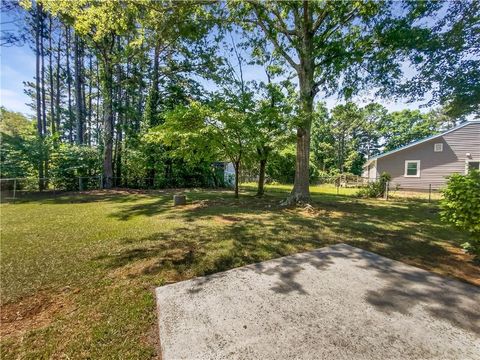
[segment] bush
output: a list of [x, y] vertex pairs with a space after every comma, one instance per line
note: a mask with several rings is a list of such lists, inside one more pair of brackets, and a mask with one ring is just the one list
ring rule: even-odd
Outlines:
[[[267, 178], [271, 181], [277, 182], [283, 184], [294, 184], [296, 164], [296, 149], [294, 145], [290, 145], [278, 152], [272, 152], [267, 162], [266, 171]], [[315, 182], [319, 180], [319, 171], [316, 165], [310, 160], [309, 175], [310, 182]]]
[[55, 147], [51, 150], [49, 162], [49, 176], [57, 189], [68, 190], [79, 190], [79, 177], [83, 177], [83, 188], [87, 189], [91, 187], [98, 187], [99, 180], [94, 178], [100, 176], [101, 172], [101, 159], [97, 149], [86, 146], [73, 145], [69, 144], [61, 144], [57, 147]]
[[365, 198], [376, 198], [383, 197], [385, 194], [386, 183], [391, 180], [391, 175], [385, 172], [383, 172], [380, 177], [377, 181], [368, 183], [368, 185], [357, 192], [357, 196]]
[[461, 245], [468, 251], [480, 259], [480, 172], [472, 170], [467, 175], [455, 174], [451, 175], [446, 186], [442, 191], [443, 197], [440, 203], [441, 210], [440, 215], [442, 220], [452, 224], [458, 228], [463, 230], [469, 233], [470, 237], [469, 241]]

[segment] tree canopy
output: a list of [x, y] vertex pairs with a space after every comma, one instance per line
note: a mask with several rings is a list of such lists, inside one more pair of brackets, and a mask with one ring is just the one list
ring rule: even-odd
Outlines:
[[[265, 181], [294, 181], [294, 188], [286, 203], [308, 201], [310, 180], [342, 172], [359, 174], [366, 159], [457, 124], [467, 116], [478, 115], [478, 2], [398, 1], [227, 1], [221, 2], [125, 0], [82, 1], [21, 0], [21, 7], [10, 4], [2, 9], [19, 19], [17, 32], [2, 32], [2, 40], [7, 45], [29, 44], [36, 56], [36, 77], [25, 83], [25, 93], [31, 97], [30, 107], [36, 114], [32, 122], [3, 109], [2, 116], [9, 119], [2, 128], [4, 143], [10, 155], [3, 151], [2, 165], [15, 163], [14, 157], [22, 158], [19, 168], [2, 171], [2, 176], [27, 176], [47, 179], [38, 183], [40, 189], [49, 187], [49, 178], [100, 176], [104, 186], [213, 186], [220, 183], [216, 162], [232, 162], [238, 179], [255, 178], [258, 182], [258, 196], [263, 195]], [[430, 105], [442, 105], [431, 111], [409, 110], [390, 112], [380, 104], [365, 102], [366, 95], [381, 97], [403, 96], [417, 101], [431, 94]], [[336, 96], [339, 104], [327, 110], [323, 100]], [[62, 181], [72, 187], [75, 181]]]

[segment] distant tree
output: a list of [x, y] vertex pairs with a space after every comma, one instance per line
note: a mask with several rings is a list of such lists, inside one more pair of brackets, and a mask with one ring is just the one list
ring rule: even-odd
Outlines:
[[326, 172], [330, 169], [335, 166], [335, 140], [332, 131], [331, 117], [330, 116], [327, 108], [324, 102], [318, 102], [316, 106], [312, 124], [312, 152], [314, 161], [319, 170]]
[[337, 169], [342, 173], [351, 170], [352, 164], [356, 162], [359, 154], [356, 150], [357, 148], [358, 139], [354, 135], [362, 125], [363, 115], [358, 106], [350, 102], [343, 105], [338, 105], [332, 109], [331, 118], [332, 116], [332, 134], [334, 139], [335, 157]]
[[382, 134], [381, 129], [388, 117], [388, 112], [385, 107], [377, 103], [371, 103], [362, 108], [362, 118], [360, 126], [356, 135], [358, 139], [358, 151], [367, 159], [380, 153], [381, 141]]
[[233, 163], [235, 170], [235, 197], [239, 197], [239, 180], [240, 168], [243, 158], [251, 149], [251, 128], [248, 121], [248, 115], [228, 106], [228, 102], [219, 101], [209, 106], [203, 105], [197, 102], [193, 102], [188, 106], [180, 106], [167, 114], [164, 125], [160, 128], [159, 137], [164, 144], [175, 148], [174, 153], [192, 162], [202, 159], [209, 159], [213, 162], [222, 158]]
[[418, 110], [404, 110], [391, 113], [385, 120], [381, 129], [382, 138], [384, 142], [383, 145], [385, 151], [389, 151], [400, 147], [434, 134], [438, 131], [439, 125], [436, 121], [427, 115], [422, 113]]

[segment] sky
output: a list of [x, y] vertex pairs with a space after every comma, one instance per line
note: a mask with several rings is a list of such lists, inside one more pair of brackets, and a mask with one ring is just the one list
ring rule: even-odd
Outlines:
[[[29, 81], [34, 81], [35, 69], [35, 56], [33, 51], [27, 44], [20, 46], [0, 47], [0, 105], [10, 110], [23, 113], [28, 116], [34, 116], [32, 109], [25, 104], [29, 102], [28, 96], [24, 92], [24, 82]], [[361, 106], [373, 101], [382, 104], [390, 111], [396, 111], [406, 109], [419, 109], [427, 112], [429, 108], [421, 107], [426, 101], [413, 102], [411, 103], [404, 99], [390, 101], [372, 96], [367, 94], [363, 94], [353, 99]], [[259, 66], [248, 66], [244, 71], [245, 80], [260, 80], [265, 78], [263, 69]], [[316, 101], [325, 101], [329, 109], [342, 102], [335, 97], [322, 98], [321, 94], [316, 97]], [[8, 14], [2, 13], [2, 25], [9, 21]], [[405, 64], [405, 72], [408, 76], [411, 71]], [[205, 84], [208, 89], [208, 83]]]

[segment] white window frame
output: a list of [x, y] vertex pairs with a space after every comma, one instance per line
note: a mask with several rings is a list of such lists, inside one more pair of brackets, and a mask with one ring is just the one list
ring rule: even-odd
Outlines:
[[[434, 146], [434, 152], [443, 152], [443, 143], [435, 143]], [[439, 146], [439, 148], [437, 151], [437, 146]]]
[[[420, 169], [421, 161], [419, 160], [405, 160], [405, 166], [404, 173], [404, 177], [414, 177], [419, 178], [420, 176]], [[415, 175], [407, 175], [408, 162], [409, 163], [416, 163], [417, 165], [417, 174]]]
[[[469, 168], [469, 163], [472, 162], [478, 162], [480, 163], [480, 159], [466, 159], [465, 162], [465, 174], [468, 174]], [[479, 166], [479, 171], [480, 169], [480, 165]]]

